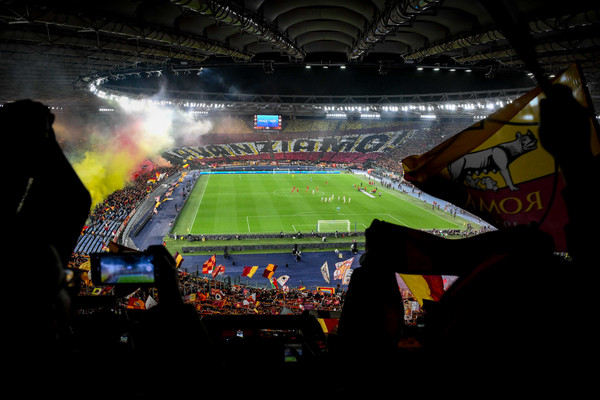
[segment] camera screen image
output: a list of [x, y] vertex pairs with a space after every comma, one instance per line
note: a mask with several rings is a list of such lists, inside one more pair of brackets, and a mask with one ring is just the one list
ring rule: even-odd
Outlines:
[[298, 343], [290, 343], [284, 345], [284, 361], [287, 363], [294, 363], [300, 361], [302, 354], [302, 344]]
[[103, 255], [100, 261], [100, 275], [101, 283], [106, 284], [146, 283], [153, 283], [155, 280], [155, 268], [152, 255], [144, 254], [134, 255]]

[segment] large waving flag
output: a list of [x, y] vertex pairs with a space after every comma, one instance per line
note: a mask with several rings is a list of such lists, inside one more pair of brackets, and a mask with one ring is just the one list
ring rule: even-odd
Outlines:
[[272, 277], [278, 265], [268, 264], [263, 273], [263, 276], [270, 280], [271, 280]]
[[249, 278], [253, 278], [252, 277], [257, 270], [258, 268], [258, 266], [245, 266], [242, 273], [242, 276], [245, 276]]
[[327, 261], [325, 261], [320, 270], [324, 279], [327, 283], [330, 283], [330, 275]]
[[397, 279], [401, 279], [421, 306], [423, 306], [423, 300], [439, 301], [444, 293], [444, 286], [442, 277], [439, 275], [423, 275], [401, 274], [397, 274]]
[[225, 266], [221, 265], [218, 265], [217, 267], [213, 269], [212, 273], [212, 277], [214, 278], [218, 275], [223, 275], [225, 272]]
[[345, 281], [345, 278], [347, 273], [350, 269], [354, 260], [354, 257], [350, 258], [341, 262], [335, 263], [336, 269], [334, 273], [333, 279], [336, 280], [341, 279]]
[[[448, 201], [480, 217], [497, 228], [538, 223], [541, 230], [553, 236], [556, 251], [566, 251], [566, 241], [564, 229], [568, 221], [567, 211], [560, 192], [563, 188], [563, 181], [552, 155], [540, 145], [538, 131], [540, 120], [540, 102], [545, 96], [542, 90], [538, 87], [497, 111], [488, 117], [472, 125], [424, 154], [409, 156], [402, 161], [405, 173], [404, 178], [425, 192]], [[591, 108], [592, 104], [578, 66], [574, 64], [550, 82], [571, 87], [575, 99], [584, 107]], [[598, 123], [589, 113], [592, 132], [591, 146], [594, 157], [600, 154], [600, 141], [598, 137]], [[569, 140], [569, 132], [565, 132], [564, 140]]]
[[211, 273], [216, 264], [216, 255], [212, 255], [208, 260], [203, 263], [203, 273], [205, 274], [207, 274]]
[[289, 279], [289, 277], [288, 275], [284, 275], [278, 278], [277, 277], [277, 282], [279, 286], [279, 287], [283, 288], [286, 284]]
[[179, 268], [183, 262], [184, 259], [183, 259], [182, 255], [178, 252], [176, 252], [174, 257], [176, 262], [176, 268]]

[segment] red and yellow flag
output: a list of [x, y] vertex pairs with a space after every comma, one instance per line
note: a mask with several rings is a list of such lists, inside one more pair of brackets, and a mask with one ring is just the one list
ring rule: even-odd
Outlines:
[[331, 287], [317, 287], [317, 291], [319, 292], [333, 294], [331, 295], [335, 294], [335, 288]]
[[213, 269], [212, 276], [214, 278], [218, 275], [223, 275], [225, 271], [225, 266], [221, 265], [218, 265], [217, 267]]
[[178, 252], [176, 252], [174, 257], [176, 262], [176, 268], [179, 268], [183, 262], [184, 259], [183, 259], [182, 255]]
[[[553, 236], [556, 251], [566, 251], [564, 228], [568, 221], [566, 206], [560, 193], [564, 185], [552, 155], [543, 148], [539, 141], [538, 129], [540, 122], [540, 101], [546, 97], [539, 86], [488, 117], [472, 125], [424, 154], [409, 156], [402, 161], [405, 173], [404, 178], [425, 192], [450, 202], [480, 217], [497, 228], [501, 228], [542, 222], [539, 229]], [[574, 64], [552, 80], [551, 84], [561, 84], [572, 88], [574, 98], [585, 108], [593, 107], [578, 66]], [[594, 156], [600, 155], [600, 141], [598, 137], [598, 122], [590, 116], [592, 135], [591, 147]], [[565, 141], [570, 136], [565, 131]]]
[[128, 303], [127, 308], [130, 309], [134, 309], [145, 310], [145, 304], [141, 299], [133, 297], [130, 297]]
[[423, 275], [399, 274], [399, 276], [406, 285], [412, 294], [421, 306], [423, 306], [423, 300], [439, 301], [444, 293], [444, 286], [442, 277], [439, 275]]
[[250, 267], [251, 266], [245, 266], [242, 273], [242, 276], [245, 276], [249, 278], [253, 278], [252, 277], [257, 270], [258, 268], [258, 266], [254, 266]]
[[203, 263], [203, 273], [205, 274], [207, 274], [211, 273], [216, 264], [216, 255], [212, 255], [208, 260]]
[[271, 280], [272, 277], [278, 265], [268, 264], [263, 273], [263, 276], [270, 280]]

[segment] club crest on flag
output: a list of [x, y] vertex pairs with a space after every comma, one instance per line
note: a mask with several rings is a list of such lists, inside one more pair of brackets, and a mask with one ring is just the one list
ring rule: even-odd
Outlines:
[[[405, 179], [430, 195], [446, 200], [479, 217], [499, 229], [519, 225], [539, 224], [539, 229], [553, 236], [556, 251], [566, 251], [564, 228], [568, 222], [566, 207], [560, 193], [564, 187], [561, 172], [551, 154], [541, 146], [538, 131], [540, 120], [540, 101], [546, 97], [539, 86], [484, 119], [475, 123], [424, 154], [409, 156], [402, 160]], [[570, 87], [576, 100], [584, 107], [592, 107], [578, 67], [575, 63], [551, 82]], [[592, 128], [592, 149], [594, 156], [600, 154], [600, 146], [596, 121], [590, 121]], [[570, 140], [566, 131], [564, 140]]]

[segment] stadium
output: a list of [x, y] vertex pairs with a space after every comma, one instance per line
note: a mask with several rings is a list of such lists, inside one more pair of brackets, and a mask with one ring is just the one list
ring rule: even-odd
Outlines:
[[[7, 324], [14, 324], [15, 364], [40, 380], [86, 375], [94, 384], [76, 378], [68, 393], [53, 384], [19, 388], [25, 397], [46, 395], [133, 398], [190, 398], [206, 392], [234, 397], [246, 395], [386, 395], [436, 382], [469, 382], [459, 390], [542, 390], [560, 379], [573, 395], [581, 378], [577, 360], [593, 343], [595, 251], [597, 214], [589, 209], [600, 150], [597, 109], [600, 8], [594, 2], [435, 0], [376, 1], [174, 0], [85, 2], [84, 1], [1, 1], [0, 111], [8, 153], [17, 156], [6, 174], [13, 210], [5, 248], [19, 257], [19, 268], [8, 268], [10, 287], [25, 273], [35, 278], [17, 293]], [[428, 389], [432, 393], [447, 393], [447, 386]]]

